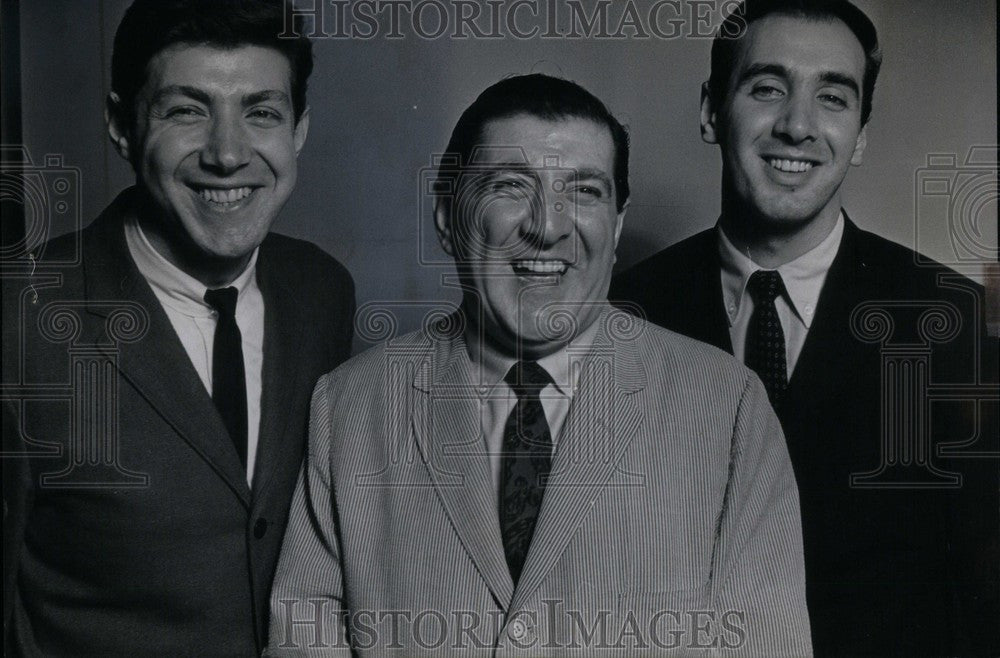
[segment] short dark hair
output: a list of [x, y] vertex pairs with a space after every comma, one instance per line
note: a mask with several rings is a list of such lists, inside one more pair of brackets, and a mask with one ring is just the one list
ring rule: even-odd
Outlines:
[[281, 37], [285, 29], [285, 8], [282, 0], [137, 0], [127, 10], [116, 32], [113, 49], [111, 89], [120, 97], [122, 111], [131, 126], [134, 120], [134, 106], [137, 95], [146, 81], [148, 63], [162, 50], [176, 43], [207, 45], [227, 49], [248, 45], [269, 47], [281, 52], [290, 63], [292, 103], [296, 123], [305, 110], [307, 82], [313, 67], [312, 45], [308, 38], [296, 31], [295, 36]]
[[739, 39], [745, 34], [750, 24], [769, 15], [775, 14], [822, 20], [839, 19], [850, 29], [862, 46], [865, 56], [865, 65], [861, 98], [861, 123], [865, 126], [870, 116], [874, 89], [882, 58], [875, 26], [864, 12], [847, 0], [743, 0], [724, 20], [713, 41], [711, 53], [711, 71], [709, 83], [709, 91], [713, 105], [719, 108], [726, 96]]
[[446, 163], [452, 168], [456, 158], [459, 166], [466, 164], [482, 136], [483, 127], [491, 121], [523, 114], [549, 120], [572, 118], [589, 119], [609, 129], [614, 145], [613, 175], [617, 211], [623, 210], [630, 193], [628, 180], [629, 136], [626, 128], [616, 119], [599, 99], [575, 82], [542, 74], [531, 74], [505, 78], [484, 90], [463, 113], [455, 126], [446, 150], [448, 157], [442, 160], [441, 179], [448, 178], [449, 174], [445, 173]]

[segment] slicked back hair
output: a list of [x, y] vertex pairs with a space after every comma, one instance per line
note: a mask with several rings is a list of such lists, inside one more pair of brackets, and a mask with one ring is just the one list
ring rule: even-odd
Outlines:
[[[621, 212], [629, 198], [630, 191], [628, 179], [629, 137], [627, 130], [610, 112], [598, 98], [575, 82], [542, 74], [531, 74], [506, 78], [484, 90], [463, 113], [456, 124], [445, 152], [461, 165], [467, 164], [474, 149], [479, 145], [484, 127], [488, 122], [520, 115], [526, 115], [553, 121], [571, 118], [589, 119], [608, 128], [614, 144], [613, 180], [617, 211]], [[442, 162], [441, 179], [454, 178], [452, 174], [447, 173]]]

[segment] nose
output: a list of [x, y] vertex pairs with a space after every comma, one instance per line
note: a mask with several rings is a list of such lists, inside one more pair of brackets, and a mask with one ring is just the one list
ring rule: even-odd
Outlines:
[[220, 116], [215, 118], [211, 121], [205, 143], [201, 151], [201, 164], [206, 168], [220, 174], [226, 174], [234, 172], [248, 163], [250, 158], [251, 148], [247, 131], [240, 121], [233, 117]]
[[774, 131], [777, 136], [790, 143], [796, 144], [816, 139], [815, 107], [810, 98], [803, 94], [790, 96], [774, 126]]
[[526, 242], [541, 250], [547, 249], [557, 244], [571, 235], [575, 221], [573, 215], [572, 202], [568, 195], [559, 191], [560, 181], [548, 186], [538, 196], [526, 221], [522, 225], [522, 233]]

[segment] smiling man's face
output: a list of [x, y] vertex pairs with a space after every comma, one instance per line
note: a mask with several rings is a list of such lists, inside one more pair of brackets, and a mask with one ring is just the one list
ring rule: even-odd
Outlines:
[[249, 45], [229, 50], [202, 45], [178, 44], [160, 51], [148, 64], [146, 83], [136, 98], [136, 124], [130, 129], [113, 120], [110, 125], [112, 139], [136, 169], [138, 184], [145, 194], [147, 208], [139, 220], [152, 243], [168, 260], [209, 285], [222, 285], [237, 276], [263, 239], [293, 189], [296, 178], [296, 157], [305, 140], [308, 124], [308, 112], [296, 124], [291, 101], [291, 77], [288, 59], [275, 49]]
[[861, 123], [861, 91], [866, 59], [861, 44], [844, 22], [773, 14], [751, 23], [737, 50], [733, 68], [722, 107], [713, 107], [709, 95], [703, 95], [702, 123], [705, 140], [720, 145], [722, 151], [724, 196], [737, 208], [752, 215], [776, 232], [795, 231], [811, 224], [831, 227], [839, 214], [841, 185], [851, 164], [860, 164], [867, 137]]
[[[524, 114], [489, 121], [483, 127], [475, 170], [466, 172], [454, 203], [438, 207], [436, 219], [442, 246], [455, 258], [463, 278], [469, 311], [482, 316], [485, 335], [503, 350], [518, 357], [538, 358], [556, 350], [596, 321], [606, 297], [625, 211], [617, 212], [613, 178], [614, 144], [608, 127], [583, 117], [549, 120]], [[569, 315], [576, 331], [565, 331]]]

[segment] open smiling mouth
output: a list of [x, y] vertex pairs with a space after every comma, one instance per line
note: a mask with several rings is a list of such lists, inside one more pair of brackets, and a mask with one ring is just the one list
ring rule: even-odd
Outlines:
[[234, 208], [253, 195], [256, 189], [246, 186], [241, 187], [228, 188], [206, 187], [192, 187], [198, 197], [212, 207], [222, 210]]
[[563, 275], [568, 269], [568, 262], [556, 259], [547, 259], [545, 260], [516, 260], [511, 263], [512, 268], [515, 273], [520, 276], [540, 276]]
[[808, 171], [815, 165], [812, 161], [792, 159], [786, 159], [770, 157], [766, 157], [765, 160], [771, 167], [777, 170], [788, 173], [803, 173]]

